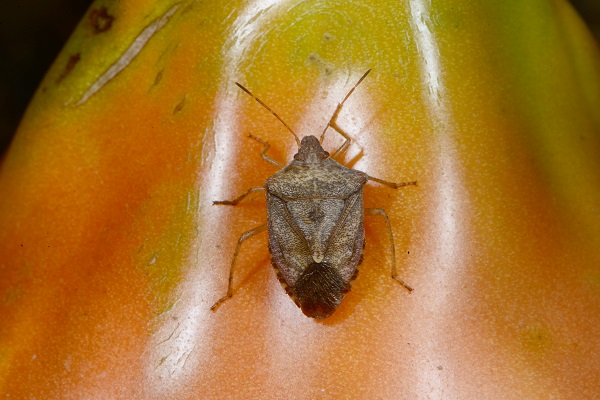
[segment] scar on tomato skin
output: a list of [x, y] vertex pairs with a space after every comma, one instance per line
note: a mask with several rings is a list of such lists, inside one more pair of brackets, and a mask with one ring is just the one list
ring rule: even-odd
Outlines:
[[331, 67], [330, 63], [326, 62], [318, 53], [311, 53], [308, 57], [308, 62], [315, 65], [322, 70], [323, 73], [327, 75], [331, 74], [333, 72], [333, 68]]
[[89, 20], [91, 24], [94, 34], [98, 34], [109, 30], [110, 29], [115, 18], [109, 14], [106, 7], [101, 7], [100, 9], [96, 9], [92, 10], [89, 16]]
[[161, 80], [162, 80], [163, 76], [163, 70], [160, 70], [157, 74], [154, 81], [152, 85], [153, 87], [158, 85]]
[[56, 80], [57, 84], [61, 82], [67, 75], [69, 75], [81, 58], [80, 53], [77, 53], [70, 56], [65, 67], [61, 73]]
[[85, 92], [75, 106], [80, 106], [101, 89], [116, 76], [128, 66], [136, 56], [140, 53], [151, 38], [164, 27], [180, 6], [180, 4], [175, 4], [161, 16], [152, 21], [149, 25], [145, 27], [115, 63], [112, 64]]
[[331, 33], [327, 32], [323, 34], [323, 40], [327, 42], [331, 41], [335, 38]]
[[182, 110], [184, 106], [187, 99], [187, 93], [182, 100], [177, 104], [173, 111], [173, 114], [175, 114]]

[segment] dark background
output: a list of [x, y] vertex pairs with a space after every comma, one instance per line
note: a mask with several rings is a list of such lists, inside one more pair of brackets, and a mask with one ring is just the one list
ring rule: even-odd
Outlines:
[[[92, 2], [91, 0], [2, 0], [3, 4], [0, 16], [0, 156], [9, 144], [28, 103], [45, 73]], [[600, 0], [571, 0], [597, 37], [600, 38]]]

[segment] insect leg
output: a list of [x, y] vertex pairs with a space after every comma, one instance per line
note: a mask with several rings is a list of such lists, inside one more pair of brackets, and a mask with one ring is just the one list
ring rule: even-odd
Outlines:
[[415, 181], [396, 183], [387, 181], [377, 178], [368, 175], [368, 179], [373, 181], [390, 187], [396, 189], [400, 187], [409, 186], [411, 185], [418, 186], [418, 185], [417, 181]]
[[216, 311], [220, 305], [228, 299], [232, 297], [233, 291], [233, 278], [235, 263], [242, 244], [246, 240], [261, 232], [265, 231], [267, 228], [267, 223], [262, 225], [243, 233], [240, 237], [237, 244], [231, 263], [228, 282], [228, 287], [227, 294], [221, 298], [214, 304], [210, 307], [212, 311]]
[[266, 154], [270, 147], [269, 143], [262, 140], [261, 139], [250, 134], [249, 137], [255, 140], [260, 143], [264, 146], [262, 151], [261, 156], [264, 160], [281, 168], [283, 168], [285, 165], [275, 160]]
[[337, 123], [337, 117], [342, 107], [342, 104], [339, 104], [335, 111], [333, 116], [328, 125], [329, 126], [336, 130], [339, 134], [343, 136], [345, 140], [343, 144], [335, 151], [331, 157], [335, 158], [344, 152], [349, 147], [351, 139], [349, 135], [345, 133]]
[[397, 277], [396, 261], [395, 256], [395, 248], [391, 226], [389, 219], [386, 213], [383, 209], [377, 208], [365, 208], [365, 214], [370, 215], [378, 215], [383, 217], [386, 224], [391, 247], [392, 260], [391, 277], [397, 281], [403, 286], [410, 292], [413, 291], [413, 288]]
[[213, 201], [213, 205], [230, 205], [234, 206], [236, 205], [247, 196], [252, 193], [259, 191], [265, 190], [265, 188], [263, 187], [253, 187], [234, 199], [232, 200]]
[[366, 77], [370, 73], [371, 69], [368, 69], [358, 81], [346, 95], [342, 101], [342, 102], [337, 105], [336, 109], [322, 133], [320, 139], [320, 143], [322, 144], [326, 133], [328, 128], [331, 127], [333, 128], [345, 138], [345, 142], [335, 151], [331, 157], [334, 158], [339, 155], [346, 150], [350, 143], [350, 138], [337, 124], [337, 119], [338, 115], [342, 108], [345, 102], [359, 85]]

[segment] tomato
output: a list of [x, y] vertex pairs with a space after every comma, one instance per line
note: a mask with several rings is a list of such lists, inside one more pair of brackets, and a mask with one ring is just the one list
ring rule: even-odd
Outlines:
[[[312, 1], [151, 2], [131, 0], [96, 2], [64, 48], [39, 88], [0, 167], [0, 393], [13, 398], [166, 398], [173, 399], [224, 398], [531, 399], [600, 397], [600, 55], [596, 43], [566, 1], [474, 2], [465, 0], [338, 2]], [[287, 164], [297, 149], [294, 138], [274, 116], [234, 85], [239, 81], [275, 111], [298, 135], [320, 135], [339, 102], [367, 69], [373, 70], [347, 100], [336, 122], [353, 141], [338, 161], [378, 178], [396, 182], [417, 180], [420, 185], [396, 190], [371, 182], [365, 188], [365, 206], [384, 208], [390, 217], [400, 278], [415, 288], [410, 294], [390, 278], [391, 250], [384, 219], [366, 218], [366, 247], [357, 280], [337, 311], [324, 321], [305, 317], [283, 290], [270, 264], [266, 233], [243, 242], [236, 266], [233, 297], [212, 313], [209, 307], [226, 292], [231, 259], [240, 234], [266, 222], [265, 198], [258, 192], [234, 207], [212, 205], [213, 201], [233, 198], [264, 181], [278, 169], [260, 159], [262, 145], [248, 138], [249, 133], [271, 144], [268, 155]], [[343, 143], [339, 134], [329, 128], [324, 145], [329, 151]]]

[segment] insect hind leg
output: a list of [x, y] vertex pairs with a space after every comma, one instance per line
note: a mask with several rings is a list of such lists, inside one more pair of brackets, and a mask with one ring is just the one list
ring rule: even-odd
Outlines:
[[406, 186], [418, 186], [418, 181], [413, 181], [397, 183], [384, 180], [374, 177], [368, 175], [368, 179], [377, 183], [382, 184], [395, 189]]
[[378, 208], [365, 208], [365, 214], [370, 215], [377, 215], [383, 217], [385, 221], [387, 229], [388, 236], [390, 241], [391, 249], [392, 262], [391, 273], [391, 277], [398, 282], [410, 292], [412, 292], [414, 289], [397, 276], [396, 262], [395, 251], [395, 246], [390, 222], [386, 212], [382, 209]]
[[264, 232], [267, 228], [267, 224], [264, 224], [243, 233], [238, 240], [234, 254], [231, 263], [228, 281], [228, 287], [226, 295], [222, 297], [215, 303], [211, 307], [211, 311], [215, 312], [225, 301], [232, 297], [233, 293], [233, 277], [236, 259], [237, 259], [241, 246], [243, 242], [259, 233]]

